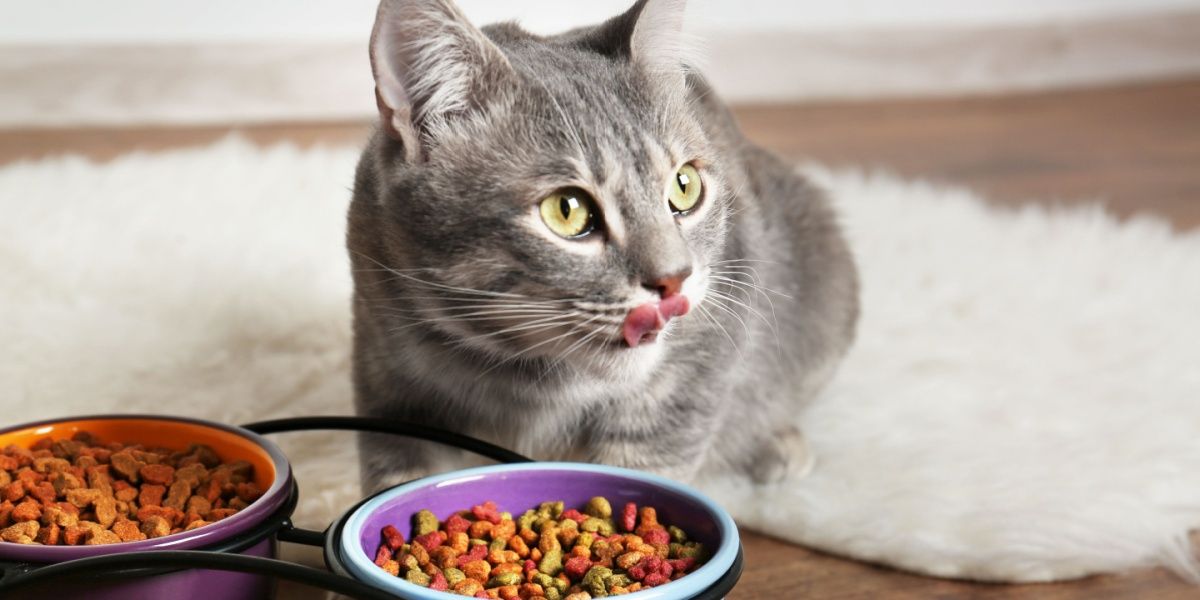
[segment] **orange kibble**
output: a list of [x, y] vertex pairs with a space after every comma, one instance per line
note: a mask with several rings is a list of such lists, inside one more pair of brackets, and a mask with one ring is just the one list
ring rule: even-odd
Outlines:
[[430, 554], [429, 552], [431, 563], [443, 569], [457, 566], [457, 558], [459, 554], [452, 547], [443, 545], [435, 548]]
[[494, 525], [488, 521], [477, 521], [472, 523], [468, 531], [470, 538], [479, 539], [484, 539], [488, 537]]
[[511, 600], [519, 598], [519, 587], [516, 585], [507, 585], [496, 588], [496, 590], [498, 595], [501, 600]]
[[471, 561], [460, 567], [467, 578], [476, 580], [481, 583], [485, 582], [488, 578], [492, 568], [487, 560], [477, 560]]
[[538, 541], [539, 537], [537, 533], [530, 528], [526, 527], [521, 529], [517, 534], [528, 544], [534, 544]]
[[510, 538], [516, 534], [516, 523], [511, 520], [502, 520], [501, 522], [492, 526], [489, 532], [490, 538], [493, 540]]
[[524, 599], [542, 597], [545, 595], [545, 591], [542, 586], [536, 583], [524, 583], [519, 588], [519, 596]]
[[447, 545], [454, 549], [457, 554], [465, 554], [469, 549], [469, 535], [465, 532], [450, 533], [447, 541]]
[[522, 574], [522, 565], [518, 563], [503, 563], [495, 566], [490, 572], [490, 576], [493, 577], [507, 573], [513, 573]]
[[417, 561], [419, 565], [424, 566], [430, 562], [430, 556], [428, 551], [424, 547], [419, 544], [412, 544], [410, 548], [409, 552]]
[[657, 525], [658, 523], [656, 509], [651, 506], [643, 506], [640, 510], [639, 517], [642, 525]]
[[520, 558], [525, 558], [530, 555], [530, 551], [525, 541], [520, 536], [514, 536], [509, 538], [507, 546], [511, 550], [517, 553]]
[[474, 578], [468, 577], [455, 584], [452, 589], [456, 594], [464, 596], [473, 597], [477, 595], [479, 591], [483, 591], [483, 584]]
[[528, 558], [536, 562], [538, 562], [542, 559], [543, 555], [539, 548], [531, 548]]

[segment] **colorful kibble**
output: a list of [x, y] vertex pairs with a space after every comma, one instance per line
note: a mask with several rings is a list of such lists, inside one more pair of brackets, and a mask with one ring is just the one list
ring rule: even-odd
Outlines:
[[94, 545], [139, 541], [191, 530], [219, 521], [247, 507], [264, 493], [254, 484], [252, 466], [244, 461], [223, 463], [210, 447], [195, 444], [182, 451], [116, 443], [101, 443], [94, 435], [80, 431], [70, 439], [43, 438], [27, 449], [12, 444], [0, 449], [0, 540], [15, 543], [51, 545]]
[[423, 587], [471, 597], [507, 600], [574, 600], [627, 594], [669, 582], [695, 570], [702, 563], [703, 547], [679, 528], [659, 523], [656, 509], [627, 502], [618, 514], [606, 498], [594, 497], [580, 509], [565, 507], [563, 502], [545, 502], [515, 518], [490, 501], [453, 513], [440, 523], [431, 511], [422, 510], [413, 517], [412, 537], [407, 543], [396, 527], [384, 526], [374, 563], [391, 574]]

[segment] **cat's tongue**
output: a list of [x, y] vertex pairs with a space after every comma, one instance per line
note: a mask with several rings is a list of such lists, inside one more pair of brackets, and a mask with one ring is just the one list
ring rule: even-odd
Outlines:
[[681, 294], [676, 294], [660, 301], [647, 302], [631, 310], [624, 321], [623, 328], [624, 339], [631, 348], [643, 343], [653, 342], [666, 323], [672, 318], [686, 314], [690, 307], [687, 298]]

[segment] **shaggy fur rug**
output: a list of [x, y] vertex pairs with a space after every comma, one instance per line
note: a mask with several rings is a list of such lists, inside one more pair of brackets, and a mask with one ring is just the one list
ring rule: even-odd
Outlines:
[[[1099, 209], [999, 211], [967, 192], [875, 175], [804, 168], [837, 199], [866, 283], [860, 338], [828, 392], [800, 419], [819, 460], [810, 477], [765, 488], [738, 481], [702, 482], [744, 525], [823, 550], [937, 575], [1011, 581], [1051, 580], [1158, 563], [1200, 580], [1187, 532], [1200, 518], [1200, 234], [1174, 235], [1164, 223], [1142, 218], [1120, 225]], [[102, 165], [67, 157], [0, 169], [0, 413], [5, 424], [63, 415], [114, 412], [150, 412], [196, 416], [234, 423], [281, 416], [350, 413], [348, 300], [351, 288], [342, 238], [355, 149], [256, 148], [235, 138], [204, 149], [126, 156]], [[321, 528], [358, 498], [355, 447], [350, 433], [278, 435], [297, 468], [302, 490], [299, 524]]]

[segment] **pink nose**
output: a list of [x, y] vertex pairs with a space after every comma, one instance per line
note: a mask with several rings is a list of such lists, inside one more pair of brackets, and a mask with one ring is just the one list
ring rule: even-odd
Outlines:
[[657, 335], [671, 318], [685, 315], [689, 310], [690, 306], [686, 296], [679, 294], [674, 294], [657, 301], [653, 301], [642, 304], [630, 311], [623, 324], [623, 336], [630, 348], [635, 347], [644, 342], [648, 343], [654, 341]]

